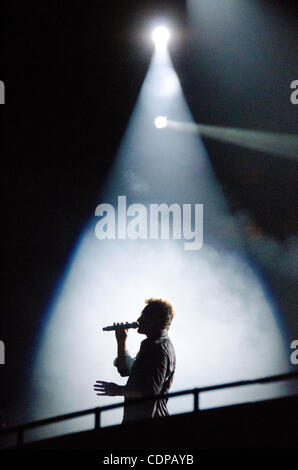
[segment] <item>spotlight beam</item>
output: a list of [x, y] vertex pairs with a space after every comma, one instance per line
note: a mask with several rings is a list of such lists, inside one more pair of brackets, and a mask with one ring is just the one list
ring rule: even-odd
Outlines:
[[180, 131], [197, 133], [206, 138], [210, 138], [255, 150], [274, 154], [287, 156], [291, 158], [298, 159], [298, 135], [294, 134], [285, 134], [235, 128], [231, 128], [215, 126], [211, 126], [191, 123], [166, 120], [166, 125], [160, 128], [167, 128]]
[[170, 37], [170, 33], [168, 29], [167, 28], [163, 26], [159, 26], [154, 29], [152, 33], [152, 38], [155, 44], [157, 50], [165, 50], [167, 47], [168, 42]]

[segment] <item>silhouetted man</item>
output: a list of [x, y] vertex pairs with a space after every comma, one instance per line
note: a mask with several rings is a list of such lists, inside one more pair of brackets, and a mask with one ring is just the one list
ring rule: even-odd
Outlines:
[[128, 380], [125, 386], [102, 381], [97, 381], [94, 388], [98, 395], [125, 396], [123, 422], [136, 419], [166, 416], [169, 414], [167, 408], [167, 398], [162, 398], [137, 404], [129, 404], [131, 400], [139, 397], [155, 395], [168, 393], [172, 383], [176, 364], [175, 351], [167, 333], [174, 315], [173, 307], [168, 301], [152, 298], [146, 301], [146, 306], [137, 320], [139, 324], [138, 333], [147, 335], [147, 339], [143, 340], [139, 351], [135, 359], [131, 358], [126, 348], [126, 342], [129, 330], [121, 328], [117, 323], [115, 333], [117, 341], [117, 357], [113, 363], [122, 377], [129, 376]]

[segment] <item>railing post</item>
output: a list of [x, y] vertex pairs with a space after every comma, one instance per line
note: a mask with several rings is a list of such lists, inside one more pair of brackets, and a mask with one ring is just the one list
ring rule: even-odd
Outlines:
[[194, 413], [198, 412], [199, 410], [199, 390], [200, 389], [196, 388], [193, 390], [194, 396]]
[[24, 442], [24, 430], [23, 428], [19, 428], [17, 432], [17, 447], [19, 448], [23, 446]]
[[99, 430], [100, 428], [100, 416], [101, 410], [100, 408], [96, 408], [95, 411], [95, 430]]

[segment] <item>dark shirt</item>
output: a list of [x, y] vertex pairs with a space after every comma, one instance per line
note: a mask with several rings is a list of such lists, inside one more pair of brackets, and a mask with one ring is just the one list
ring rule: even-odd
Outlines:
[[[142, 341], [139, 351], [134, 361], [128, 354], [126, 358], [126, 366], [125, 370], [121, 370], [117, 367], [118, 371], [122, 376], [129, 376], [126, 386], [128, 390], [141, 392], [143, 396], [155, 395], [168, 393], [172, 383], [176, 364], [176, 360], [174, 348], [169, 337], [166, 330], [162, 330], [159, 335], [153, 338], [148, 338]], [[139, 419], [166, 416], [168, 415], [167, 402], [167, 398], [154, 399], [140, 404], [130, 404], [130, 401], [135, 399], [125, 397], [123, 422]], [[117, 359], [113, 364], [117, 365]]]

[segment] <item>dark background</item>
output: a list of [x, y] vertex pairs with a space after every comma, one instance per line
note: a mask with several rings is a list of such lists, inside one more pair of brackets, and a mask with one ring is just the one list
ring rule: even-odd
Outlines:
[[[6, 344], [6, 365], [0, 368], [1, 396], [0, 409], [4, 420], [11, 426], [15, 418], [12, 410], [26, 399], [26, 388], [36, 340], [43, 313], [53, 293], [64, 266], [85, 222], [93, 215], [102, 183], [115, 155], [150, 63], [153, 47], [144, 36], [143, 27], [153, 18], [164, 15], [171, 18], [179, 31], [179, 40], [169, 50], [194, 119], [200, 123], [284, 132], [297, 133], [298, 107], [290, 103], [290, 83], [298, 78], [298, 9], [295, 3], [284, 1], [259, 1], [275, 27], [265, 29], [259, 24], [251, 34], [240, 27], [229, 34], [222, 34], [218, 42], [212, 40], [212, 31], [186, 28], [185, 1], [140, 1], [53, 1], [36, 3], [6, 0], [2, 20], [4, 24], [1, 78], [6, 84], [6, 106], [1, 109], [4, 120], [2, 142], [1, 176], [4, 193], [2, 200], [2, 255], [4, 267], [0, 339]], [[298, 232], [297, 195], [298, 162], [209, 141], [206, 145], [212, 164], [233, 212], [248, 212], [252, 229], [257, 233], [283, 243]], [[291, 310], [293, 325], [297, 325], [297, 298], [287, 299], [277, 280], [264, 273], [278, 292], [281, 307]], [[243, 46], [243, 61], [228, 53], [234, 42]], [[217, 58], [225, 66], [217, 68]]]

